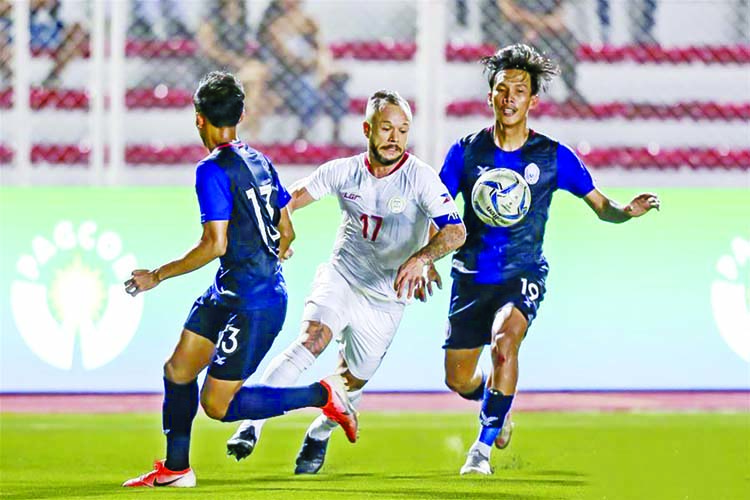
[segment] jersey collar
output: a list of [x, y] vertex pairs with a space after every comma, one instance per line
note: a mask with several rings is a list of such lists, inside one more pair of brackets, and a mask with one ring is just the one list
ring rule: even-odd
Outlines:
[[[395, 172], [403, 166], [409, 157], [409, 153], [405, 152], [404, 154], [397, 164], [387, 173], [385, 177], [389, 176]], [[365, 165], [369, 173], [374, 176], [374, 173], [368, 157], [367, 153], [365, 153], [364, 160]]]
[[240, 140], [236, 138], [236, 140], [229, 142], [220, 144], [216, 146], [215, 147], [213, 151], [217, 151], [218, 150], [223, 149], [234, 146], [238, 146], [242, 144]]

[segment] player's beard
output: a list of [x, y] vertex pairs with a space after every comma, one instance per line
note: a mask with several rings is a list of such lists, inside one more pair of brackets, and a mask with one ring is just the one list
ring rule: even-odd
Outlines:
[[380, 153], [372, 140], [370, 140], [369, 145], [369, 149], [371, 153], [375, 160], [383, 166], [389, 166], [394, 164], [401, 160], [403, 156], [404, 152], [405, 151], [401, 150], [399, 155], [392, 159], [384, 158]]

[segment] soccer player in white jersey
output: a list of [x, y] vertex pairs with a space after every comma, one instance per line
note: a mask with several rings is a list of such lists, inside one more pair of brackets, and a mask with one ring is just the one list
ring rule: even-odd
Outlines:
[[[262, 377], [262, 383], [273, 386], [292, 385], [334, 339], [341, 342], [338, 371], [346, 380], [350, 401], [356, 406], [361, 399], [363, 387], [376, 371], [395, 335], [406, 304], [414, 296], [426, 301], [426, 294], [432, 292], [432, 282], [441, 285], [431, 263], [461, 246], [465, 239], [465, 229], [453, 200], [434, 169], [405, 150], [412, 116], [409, 104], [395, 91], [379, 91], [369, 97], [363, 129], [369, 145], [366, 153], [325, 163], [312, 174], [292, 188], [292, 199], [287, 207], [290, 211], [304, 207], [328, 194], [336, 195], [344, 215], [330, 261], [320, 266], [305, 305], [300, 336], [283, 352], [272, 360]], [[330, 435], [337, 424], [321, 414], [309, 427], [296, 462], [295, 474], [315, 474], [322, 467]], [[227, 443], [228, 454], [239, 460], [249, 455], [255, 447], [264, 421], [244, 421]], [[428, 238], [432, 224], [434, 235]]]

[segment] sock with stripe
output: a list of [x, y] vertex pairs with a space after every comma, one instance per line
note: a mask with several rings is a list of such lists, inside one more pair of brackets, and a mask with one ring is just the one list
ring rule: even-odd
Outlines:
[[501, 430], [507, 415], [510, 410], [513, 400], [513, 395], [507, 396], [500, 392], [493, 389], [486, 389], [480, 413], [480, 420], [481, 426], [479, 435], [472, 448], [481, 452], [484, 456], [489, 457], [492, 445]]

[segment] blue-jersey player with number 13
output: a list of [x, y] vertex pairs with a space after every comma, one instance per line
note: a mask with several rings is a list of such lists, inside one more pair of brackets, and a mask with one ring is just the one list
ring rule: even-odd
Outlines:
[[[492, 474], [489, 459], [492, 444], [502, 449], [508, 444], [512, 427], [509, 415], [517, 385], [519, 348], [544, 296], [548, 265], [542, 253], [543, 236], [553, 192], [561, 188], [584, 200], [602, 221], [621, 223], [659, 207], [658, 196], [646, 193], [636, 196], [627, 206], [621, 206], [596, 189], [587, 168], [571, 149], [553, 139], [528, 128], [528, 111], [536, 106], [539, 93], [559, 70], [554, 62], [527, 45], [515, 44], [501, 49], [493, 55], [482, 59], [489, 85], [488, 104], [494, 111], [495, 125], [462, 138], [449, 149], [440, 176], [452, 196], [461, 193], [465, 201], [464, 220], [467, 230], [466, 244], [454, 255], [452, 274], [454, 280], [451, 296], [447, 337], [444, 345], [446, 378], [448, 387], [465, 398], [482, 401], [480, 416], [481, 430], [460, 473]], [[495, 227], [482, 222], [472, 208], [472, 191], [479, 175], [500, 168], [513, 170], [525, 179], [531, 194], [531, 205], [524, 219], [508, 227]], [[491, 347], [492, 371], [487, 379], [478, 367], [478, 361], [485, 344]]]
[[[243, 387], [243, 382], [254, 372], [283, 326], [287, 304], [286, 288], [282, 276], [279, 256], [288, 257], [294, 233], [286, 206], [291, 197], [280, 183], [276, 171], [267, 157], [237, 139], [236, 127], [244, 114], [244, 93], [241, 83], [230, 73], [212, 71], [202, 79], [194, 95], [196, 126], [203, 143], [211, 153], [196, 165], [196, 187], [203, 229], [200, 241], [182, 257], [153, 270], [135, 270], [125, 284], [126, 292], [134, 296], [156, 286], [165, 279], [191, 272], [219, 257], [220, 265], [214, 282], [192, 307], [175, 350], [164, 366], [163, 428], [167, 443], [166, 459], [156, 463], [154, 470], [124, 483], [125, 487], [194, 487], [197, 479], [189, 463], [191, 426], [200, 403], [210, 418], [228, 422], [272, 417], [300, 407], [321, 407], [327, 416], [341, 425], [352, 442], [356, 440], [357, 416], [348, 399], [342, 377], [334, 376], [308, 386], [279, 388], [257, 385]], [[199, 398], [197, 377], [206, 366], [208, 370]]]

